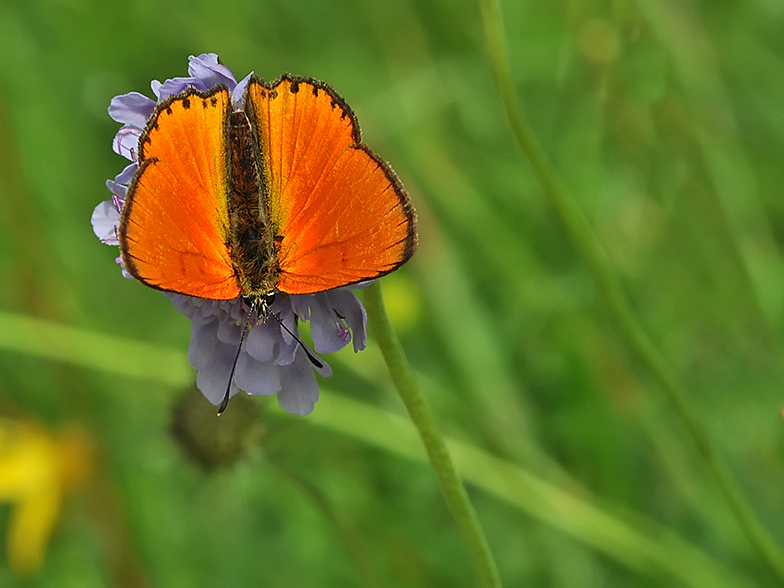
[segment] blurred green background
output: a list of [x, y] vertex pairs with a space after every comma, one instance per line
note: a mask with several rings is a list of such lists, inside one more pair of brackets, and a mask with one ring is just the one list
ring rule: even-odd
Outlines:
[[[686, 433], [621, 337], [587, 269], [513, 141], [490, 71], [476, 4], [461, 0], [342, 1], [0, 0], [0, 424], [37, 423], [57, 447], [70, 447], [56, 432], [78, 427], [77, 459], [65, 450], [65, 470], [86, 466], [82, 482], [66, 494], [40, 568], [24, 577], [0, 554], [0, 587], [474, 586], [474, 574], [433, 475], [392, 416], [405, 414], [376, 349], [327, 357], [334, 370], [311, 417], [282, 415], [274, 399], [256, 398], [229, 408], [248, 428], [229, 420], [221, 433], [250, 450], [233, 465], [209, 471], [196, 464], [170, 435], [172, 415], [194, 377], [184, 362], [190, 323], [161, 295], [119, 275], [115, 249], [102, 245], [91, 231], [90, 214], [109, 194], [103, 183], [127, 163], [110, 149], [118, 125], [105, 112], [112, 96], [135, 90], [149, 95], [149, 81], [186, 75], [188, 55], [215, 51], [240, 79], [251, 71], [269, 80], [287, 72], [324, 79], [342, 94], [358, 115], [366, 142], [392, 165], [410, 193], [420, 217], [420, 250], [407, 266], [382, 281], [390, 314], [443, 431], [480, 453], [459, 462], [506, 586], [652, 586], [777, 585], [735, 521]], [[638, 318], [689, 393], [690, 403], [726, 460], [747, 501], [773, 535], [784, 543], [784, 426], [782, 418], [784, 303], [784, 4], [770, 0], [502, 1], [516, 87], [536, 133], [605, 247]], [[11, 450], [0, 449], [0, 537], [12, 533], [19, 500], [7, 488]], [[492, 455], [517, 472], [491, 478]], [[517, 474], [546, 484], [536, 500]], [[586, 517], [596, 507], [606, 518]]]

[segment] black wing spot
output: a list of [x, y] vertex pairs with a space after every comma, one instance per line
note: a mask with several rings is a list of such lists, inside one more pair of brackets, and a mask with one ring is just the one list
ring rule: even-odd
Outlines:
[[318, 97], [318, 93], [319, 89], [318, 87], [314, 85], [312, 89], [313, 91], [313, 95], [316, 97]]
[[299, 82], [295, 81], [293, 81], [290, 85], [290, 92], [293, 93], [297, 93], [299, 90]]
[[166, 111], [167, 114], [170, 115], [172, 114], [172, 110], [170, 106], [167, 106], [165, 111]]
[[279, 93], [275, 90], [271, 90], [269, 93], [269, 95], [270, 99], [274, 99], [277, 98], [278, 94]]
[[187, 98], [186, 98], [182, 100], [182, 104], [184, 109], [189, 109], [191, 105], [190, 102], [191, 101]]
[[212, 96], [210, 101], [212, 106], [214, 107], [217, 106], [217, 102], [218, 102], [217, 98], [214, 96]]

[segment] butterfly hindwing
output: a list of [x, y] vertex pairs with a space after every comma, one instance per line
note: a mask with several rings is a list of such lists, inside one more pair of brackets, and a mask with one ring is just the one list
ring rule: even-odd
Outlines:
[[139, 142], [139, 167], [129, 188], [121, 217], [119, 239], [125, 268], [136, 278], [153, 288], [210, 299], [227, 300], [239, 296], [239, 290], [228, 244], [230, 227], [226, 197], [229, 189], [229, 117], [232, 107], [230, 95], [224, 86], [206, 93], [188, 90], [159, 104]]
[[391, 272], [410, 258], [416, 247], [415, 213], [406, 193], [389, 166], [361, 142], [358, 125], [351, 109], [328, 85], [311, 79], [285, 76], [270, 85], [254, 79], [248, 85], [246, 110], [257, 130], [271, 224], [276, 233], [279, 272], [277, 290], [291, 294], [314, 293], [378, 277]]

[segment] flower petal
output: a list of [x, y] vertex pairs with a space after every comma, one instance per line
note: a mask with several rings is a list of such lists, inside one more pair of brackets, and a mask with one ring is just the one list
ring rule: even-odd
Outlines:
[[313, 409], [319, 397], [318, 385], [310, 362], [303, 351], [299, 350], [296, 360], [288, 366], [281, 368], [281, 381], [282, 387], [278, 394], [278, 402], [281, 408], [287, 412], [301, 416], [309, 414]]
[[292, 298], [284, 294], [279, 294], [269, 311], [278, 318], [271, 317], [267, 319], [275, 330], [279, 339], [279, 344], [278, 354], [274, 361], [278, 365], [289, 365], [294, 361], [299, 343], [295, 339], [288, 331], [297, 334], [298, 330], [292, 305]]
[[327, 292], [328, 296], [333, 308], [345, 321], [351, 330], [353, 337], [353, 344], [355, 353], [366, 348], [366, 344], [367, 314], [362, 304], [356, 296], [350, 290], [341, 288]]
[[353, 293], [347, 289], [341, 288], [317, 294], [309, 295], [292, 296], [295, 313], [304, 320], [311, 320], [311, 331], [316, 351], [320, 353], [331, 353], [343, 348], [352, 337], [352, 332], [354, 337], [354, 350], [358, 351], [365, 348], [366, 342], [366, 327], [367, 317], [362, 305]]
[[167, 80], [158, 86], [158, 90], [156, 93], [159, 102], [160, 102], [189, 88], [194, 88], [201, 91], [207, 90], [208, 86], [198, 79], [190, 77], [176, 77]]
[[320, 353], [331, 353], [343, 348], [347, 344], [351, 337], [349, 329], [340, 319], [332, 307], [327, 293], [311, 296], [310, 304], [311, 324], [311, 332], [315, 349]]
[[153, 100], [138, 92], [131, 92], [129, 93], [112, 98], [108, 111], [111, 118], [115, 121], [141, 129], [146, 125], [147, 120], [151, 117], [154, 112], [156, 104]]
[[274, 355], [275, 345], [280, 339], [279, 327], [277, 323], [267, 322], [251, 329], [246, 338], [244, 346], [244, 351], [257, 361], [266, 362], [271, 361]]
[[232, 100], [234, 104], [237, 109], [242, 109], [244, 106], [244, 100], [245, 90], [254, 72], [251, 72], [236, 85], [232, 91]]
[[130, 160], [135, 162], [138, 149], [138, 143], [141, 133], [141, 129], [130, 125], [124, 125], [117, 133], [113, 141], [113, 150], [117, 153]]
[[20, 575], [28, 576], [40, 569], [44, 558], [46, 546], [50, 537], [60, 510], [62, 498], [56, 483], [53, 479], [47, 484], [28, 492], [24, 499], [19, 501], [12, 510], [8, 533], [8, 557], [11, 568]]
[[213, 54], [203, 54], [197, 57], [189, 56], [189, 77], [177, 77], [169, 79], [162, 83], [153, 80], [151, 87], [159, 102], [171, 96], [178, 94], [188, 88], [194, 88], [201, 91], [205, 91], [220, 85], [225, 85], [232, 91], [237, 85], [236, 79], [230, 69], [219, 63], [217, 55]]
[[[321, 368], [311, 363], [311, 369], [313, 369], [317, 372], [323, 377], [327, 378], [332, 376], [332, 372], [331, 367], [323, 358], [317, 356], [321, 364]], [[307, 348], [310, 353], [315, 354], [310, 348]]]
[[110, 245], [118, 245], [119, 243], [117, 236], [117, 229], [119, 225], [119, 214], [113, 201], [107, 200], [98, 205], [94, 210], [91, 218], [91, 222], [95, 235], [104, 243]]
[[219, 326], [217, 330], [217, 336], [218, 340], [224, 343], [235, 346], [235, 349], [239, 345], [241, 337], [241, 327], [233, 321], [223, 321], [219, 321]]
[[[197, 387], [202, 393], [212, 404], [216, 406], [220, 404], [224, 397], [229, 377], [236, 352], [236, 346], [219, 342], [218, 343], [216, 338], [216, 348], [213, 354], [213, 364], [207, 369], [199, 369], [197, 376]], [[230, 396], [234, 396], [239, 390], [239, 388], [234, 380], [231, 382], [231, 391]]]
[[163, 295], [169, 298], [176, 310], [193, 320], [198, 311], [196, 307], [191, 302], [191, 297], [180, 294], [175, 294], [164, 292]]
[[133, 162], [128, 165], [116, 176], [114, 180], [106, 180], [106, 186], [112, 194], [124, 199], [126, 195], [128, 187], [138, 167], [137, 163]]
[[124, 265], [124, 263], [121, 256], [115, 259], [115, 263], [121, 266], [121, 273], [124, 278], [129, 279], [135, 279], [126, 269]]
[[197, 57], [189, 56], [189, 63], [188, 72], [192, 77], [200, 80], [208, 89], [222, 84], [228, 86], [230, 90], [234, 89], [237, 83], [233, 73], [230, 69], [220, 63], [217, 55], [213, 53], [205, 53]]
[[243, 352], [238, 361], [234, 377], [234, 381], [242, 390], [251, 395], [271, 395], [281, 390], [280, 369], [270, 361], [258, 361], [252, 357], [247, 353]]
[[213, 364], [215, 360], [215, 355], [219, 341], [217, 335], [219, 322], [215, 320], [207, 322], [201, 322], [194, 320], [191, 326], [191, 339], [188, 352], [188, 359], [194, 369], [198, 370], [209, 369]]

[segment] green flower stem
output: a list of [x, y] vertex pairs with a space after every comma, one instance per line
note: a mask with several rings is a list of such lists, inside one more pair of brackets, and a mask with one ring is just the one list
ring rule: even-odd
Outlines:
[[436, 424], [433, 416], [413, 377], [412, 372], [398, 339], [391, 326], [386, 312], [378, 279], [363, 291], [370, 329], [382, 352], [392, 379], [423, 442], [431, 464], [437, 475], [447, 504], [457, 524], [459, 531], [470, 554], [480, 585], [485, 588], [502, 586], [496, 565], [475, 511], [469, 499], [464, 486], [457, 473], [443, 437]]
[[519, 103], [512, 79], [500, 5], [498, 0], [479, 0], [479, 4], [492, 68], [502, 101], [518, 144], [529, 161], [534, 172], [558, 213], [569, 234], [588, 265], [608, 306], [637, 358], [649, 371], [661, 388], [676, 414], [681, 420], [717, 482], [720, 489], [749, 540], [777, 576], [784, 582], [784, 554], [744, 499], [734, 482], [723, 459], [711, 443], [707, 432], [688, 406], [686, 393], [670, 371], [663, 357], [637, 322], [608, 259], [586, 218], [555, 171], [533, 131]]
[[[571, 537], [639, 576], [643, 585], [679, 586], [694, 588], [758, 588], [758, 582], [731, 567], [733, 561], [718, 561], [698, 547], [682, 538], [676, 531], [638, 513], [629, 513], [617, 504], [603, 505], [588, 493], [571, 485], [556, 484], [531, 470], [498, 457], [483, 449], [447, 436], [446, 444], [465, 482], [516, 509], [538, 523]], [[317, 408], [308, 418], [308, 422], [350, 437], [403, 458], [426, 464], [427, 458], [416, 430], [408, 419], [385, 411], [322, 386], [322, 395]], [[273, 404], [272, 409], [285, 414]]]
[[[446, 439], [447, 446], [466, 481], [542, 523], [559, 530], [643, 576], [659, 577], [662, 572], [670, 575], [682, 585], [697, 588], [749, 588], [758, 584], [731, 569], [726, 562], [718, 562], [670, 529], [642, 516], [634, 515], [632, 521], [618, 515], [618, 508], [605, 509], [584, 493], [562, 488], [515, 464], [503, 460], [467, 443]], [[61, 361], [115, 377], [129, 377], [172, 387], [172, 393], [194, 381], [186, 356], [181, 350], [153, 345], [31, 317], [0, 311], [0, 351], [23, 354], [49, 361]], [[403, 458], [425, 462], [427, 458], [417, 433], [411, 423], [403, 418], [350, 398], [322, 386], [322, 396], [317, 409], [307, 418], [309, 422], [349, 436]], [[290, 418], [275, 402], [271, 402], [268, 409]], [[162, 371], [160, 360], [176, 368], [169, 373]], [[137, 390], [158, 393], [158, 389], [144, 386]], [[56, 345], [40, 345], [42, 341], [56, 341]]]

